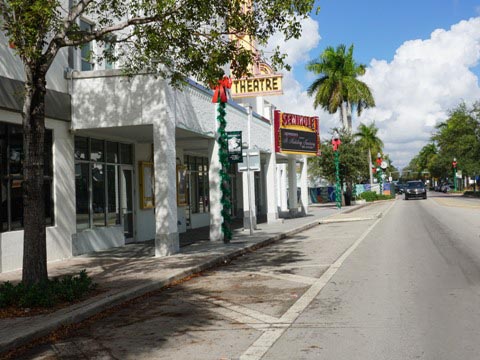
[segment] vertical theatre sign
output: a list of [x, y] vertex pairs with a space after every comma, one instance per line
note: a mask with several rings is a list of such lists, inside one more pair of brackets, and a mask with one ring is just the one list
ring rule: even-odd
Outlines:
[[316, 156], [320, 154], [319, 123], [319, 118], [286, 113], [281, 112], [277, 110], [274, 115], [275, 137], [275, 144], [276, 152], [280, 153], [304, 155]]

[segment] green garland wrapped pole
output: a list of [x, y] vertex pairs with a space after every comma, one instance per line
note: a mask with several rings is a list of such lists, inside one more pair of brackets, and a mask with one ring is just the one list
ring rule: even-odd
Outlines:
[[379, 185], [379, 189], [380, 195], [383, 195], [383, 178], [382, 163], [383, 161], [380, 153], [378, 153], [377, 156], [376, 162], [378, 167], [377, 170], [377, 177]]
[[341, 143], [341, 141], [339, 135], [337, 131], [335, 131], [333, 136], [332, 143], [334, 155], [335, 171], [335, 177], [336, 181], [335, 190], [335, 199], [337, 208], [340, 209], [341, 207], [342, 201], [341, 196], [342, 196], [341, 192], [341, 188], [339, 172], [339, 147]]
[[221, 214], [223, 219], [221, 227], [222, 229], [224, 242], [227, 243], [232, 239], [231, 220], [231, 216], [230, 215], [232, 206], [231, 203], [230, 178], [228, 171], [229, 166], [228, 155], [228, 147], [226, 129], [226, 103], [228, 100], [227, 93], [227, 89], [231, 88], [232, 80], [225, 75], [214, 88], [214, 95], [212, 99], [212, 103], [218, 103], [217, 110], [217, 118], [218, 126], [217, 133], [218, 135], [217, 140], [219, 147], [219, 158], [221, 166], [220, 171], [220, 177], [221, 199], [222, 209]]

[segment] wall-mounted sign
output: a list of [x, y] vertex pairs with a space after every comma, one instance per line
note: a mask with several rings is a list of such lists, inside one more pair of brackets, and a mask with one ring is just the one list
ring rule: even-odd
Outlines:
[[243, 161], [242, 150], [242, 131], [231, 131], [226, 133], [227, 137], [228, 157], [228, 161], [231, 163], [239, 163]]
[[232, 79], [232, 86], [230, 90], [233, 98], [251, 97], [258, 96], [263, 96], [282, 95], [283, 93], [282, 81], [283, 75], [279, 74], [273, 74], [269, 75], [256, 75], [255, 77], [238, 79]]
[[275, 135], [275, 142], [276, 152], [290, 154], [309, 155], [313, 156], [320, 155], [319, 125], [319, 121], [318, 117], [313, 117], [284, 113], [277, 110], [274, 115]]
[[[239, 163], [238, 166], [238, 171], [241, 172], [248, 171], [248, 170], [256, 172], [260, 171], [260, 154], [258, 150], [256, 149], [244, 149], [243, 156], [243, 162]], [[248, 151], [248, 155], [247, 157], [247, 153]]]

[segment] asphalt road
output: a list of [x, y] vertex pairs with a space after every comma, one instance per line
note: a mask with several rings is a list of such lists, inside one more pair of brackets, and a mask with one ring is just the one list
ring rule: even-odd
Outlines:
[[352, 222], [324, 224], [281, 242], [242, 257], [214, 271], [207, 272], [164, 291], [140, 299], [99, 320], [82, 327], [68, 338], [34, 348], [22, 358], [29, 359], [293, 359], [449, 359], [478, 359], [480, 355], [480, 221], [480, 200], [462, 198], [430, 192], [428, 200], [397, 201], [387, 203], [384, 217]]

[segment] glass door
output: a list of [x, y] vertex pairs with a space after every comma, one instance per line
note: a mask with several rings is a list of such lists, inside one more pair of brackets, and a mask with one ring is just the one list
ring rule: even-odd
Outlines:
[[126, 242], [132, 242], [134, 239], [134, 231], [133, 192], [133, 168], [130, 166], [122, 166], [121, 169], [121, 216], [124, 232]]

